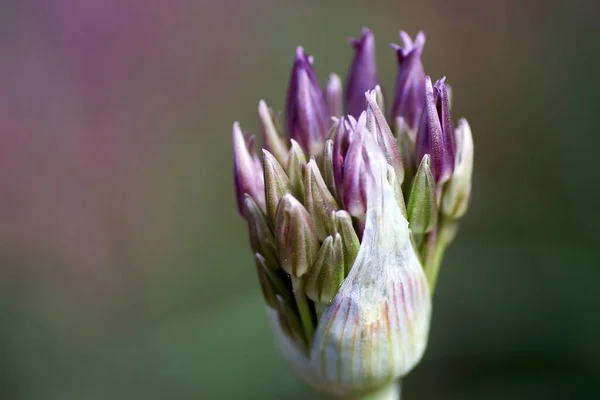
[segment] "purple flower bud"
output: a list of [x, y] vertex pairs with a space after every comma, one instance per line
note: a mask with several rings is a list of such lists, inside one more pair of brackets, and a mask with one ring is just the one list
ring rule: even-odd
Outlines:
[[248, 194], [259, 206], [264, 213], [266, 211], [265, 206], [264, 183], [261, 164], [257, 156], [254, 146], [254, 136], [242, 133], [238, 122], [235, 122], [233, 126], [234, 177], [236, 197], [239, 214], [245, 218], [244, 212], [245, 208], [244, 203], [246, 194]]
[[[445, 141], [447, 141], [447, 145], [451, 152], [451, 157], [454, 157], [456, 153], [456, 141], [454, 129], [450, 111], [450, 98], [446, 83], [446, 78], [444, 77], [433, 84], [434, 94], [434, 98], [436, 102], [436, 107], [444, 135]], [[452, 163], [452, 171], [454, 168], [454, 163]]]
[[312, 66], [311, 60], [307, 57], [302, 47], [298, 47], [294, 64], [289, 83], [286, 106], [286, 126], [289, 137], [295, 139], [301, 146], [306, 153], [312, 156], [320, 153], [327, 136], [329, 124], [325, 100]]
[[329, 115], [335, 117], [340, 117], [343, 115], [342, 92], [342, 87], [341, 80], [338, 75], [332, 73], [327, 83], [326, 90], [326, 101]]
[[421, 60], [421, 56], [425, 42], [425, 33], [419, 32], [415, 38], [414, 43], [406, 32], [401, 31], [400, 35], [404, 43], [404, 47], [392, 43], [392, 46], [396, 51], [399, 64], [399, 71], [396, 82], [395, 95], [392, 111], [392, 120], [396, 120], [397, 117], [403, 117], [412, 131], [416, 131], [419, 125], [425, 102], [425, 74]]
[[379, 84], [379, 80], [376, 69], [375, 48], [374, 36], [369, 29], [364, 28], [360, 39], [350, 39], [351, 44], [355, 50], [354, 58], [350, 67], [346, 83], [345, 100], [346, 113], [357, 118], [365, 108], [365, 92], [372, 90]]
[[345, 159], [351, 142], [354, 135], [354, 127], [352, 127], [352, 121], [356, 125], [356, 121], [351, 117], [353, 121], [346, 118], [340, 119], [333, 139], [332, 160], [334, 179], [335, 184], [338, 195], [341, 197], [343, 193], [343, 184]]
[[452, 123], [448, 107], [448, 98], [444, 83], [445, 78], [440, 80], [432, 87], [431, 79], [427, 75], [425, 92], [426, 96], [426, 106], [423, 113], [416, 140], [416, 152], [417, 160], [421, 160], [425, 154], [430, 154], [431, 160], [431, 169], [436, 183], [439, 184], [445, 183], [451, 176], [454, 169], [455, 154], [456, 148]]
[[376, 182], [377, 178], [374, 175], [376, 170], [382, 170], [377, 173], [384, 177], [386, 173], [381, 171], [387, 171], [387, 164], [383, 153], [380, 148], [367, 130], [366, 125], [366, 112], [363, 112], [358, 120], [355, 133], [351, 142], [344, 160], [343, 183], [343, 190], [342, 199], [345, 209], [353, 216], [360, 219], [364, 217], [368, 206], [369, 194], [379, 188], [373, 187], [382, 182]]

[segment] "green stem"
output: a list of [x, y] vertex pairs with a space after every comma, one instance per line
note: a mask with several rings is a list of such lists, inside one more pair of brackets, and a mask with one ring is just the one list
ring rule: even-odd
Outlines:
[[447, 246], [446, 243], [438, 238], [435, 244], [435, 248], [433, 252], [433, 257], [428, 259], [426, 268], [425, 272], [430, 286], [431, 291], [433, 294], [441, 262]]
[[373, 391], [367, 392], [357, 396], [352, 396], [347, 398], [346, 400], [400, 400], [401, 396], [401, 386], [400, 381], [395, 381], [385, 386]]
[[314, 327], [310, 310], [306, 296], [304, 292], [304, 282], [302, 278], [292, 277], [292, 287], [301, 323], [303, 327], [306, 338], [307, 348], [311, 349], [314, 333]]
[[443, 258], [445, 251], [448, 246], [453, 240], [456, 233], [457, 226], [456, 222], [442, 217], [438, 225], [435, 239], [435, 242], [430, 242], [429, 247], [428, 256], [425, 261], [425, 271], [432, 293], [433, 293], [437, 279], [441, 262]]

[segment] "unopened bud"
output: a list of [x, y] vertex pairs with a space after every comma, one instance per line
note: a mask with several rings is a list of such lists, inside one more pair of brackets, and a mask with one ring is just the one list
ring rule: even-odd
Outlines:
[[413, 233], [418, 234], [422, 234], [430, 232], [435, 226], [437, 219], [437, 207], [435, 189], [435, 182], [430, 167], [430, 159], [429, 155], [425, 155], [420, 164], [415, 177], [410, 194], [407, 210], [409, 226]]
[[276, 127], [275, 120], [272, 110], [268, 108], [268, 107], [264, 100], [260, 100], [258, 110], [261, 129], [263, 136], [265, 149], [272, 153], [277, 160], [282, 165], [286, 165], [287, 161], [287, 151], [284, 138], [281, 136]]
[[[419, 32], [415, 38], [414, 43], [406, 32], [401, 31], [400, 36], [404, 43], [403, 47], [393, 44], [392, 47], [396, 50], [399, 66], [399, 71], [396, 81], [395, 94], [392, 115], [392, 121], [399, 117], [403, 117], [410, 128], [412, 132], [416, 132], [420, 122], [423, 109], [425, 105], [425, 75], [421, 60], [421, 56], [425, 42], [425, 36], [423, 32]], [[416, 137], [412, 136], [413, 142]]]
[[323, 158], [323, 169], [323, 178], [327, 187], [335, 199], [339, 201], [339, 198], [336, 187], [333, 166], [333, 140], [327, 140], [324, 147]]
[[245, 218], [244, 211], [244, 199], [246, 194], [250, 195], [260, 207], [263, 211], [265, 208], [264, 182], [260, 164], [254, 146], [254, 136], [244, 135], [241, 130], [238, 122], [233, 124], [233, 141], [234, 175], [236, 197], [239, 214]]
[[342, 85], [340, 77], [337, 74], [331, 73], [326, 88], [326, 100], [328, 112], [330, 116], [339, 117], [343, 116], [343, 106]]
[[252, 250], [256, 253], [260, 253], [265, 259], [265, 264], [274, 269], [278, 268], [279, 263], [278, 263], [274, 236], [269, 226], [265, 217], [260, 209], [251, 196], [246, 195], [245, 200], [245, 213], [248, 226], [250, 241]]
[[368, 189], [366, 182], [365, 164], [366, 162], [366, 150], [364, 144], [364, 130], [357, 130], [343, 160], [343, 170], [342, 199], [345, 209], [353, 216], [357, 218], [363, 218], [366, 212], [367, 193]]
[[437, 184], [443, 184], [449, 179], [453, 172], [456, 146], [454, 140], [454, 132], [449, 111], [448, 101], [444, 83], [444, 78], [432, 86], [430, 78], [426, 76], [426, 105], [422, 117], [416, 140], [416, 152], [417, 160], [421, 159], [425, 154], [429, 154], [431, 158], [431, 169], [435, 180]]
[[305, 198], [305, 203], [308, 211], [312, 219], [313, 226], [320, 240], [322, 240], [333, 232], [333, 228], [330, 217], [332, 212], [340, 208], [333, 196], [329, 191], [325, 182], [318, 168], [314, 159], [308, 162], [304, 176]]
[[360, 39], [349, 39], [355, 50], [354, 57], [348, 75], [345, 93], [346, 99], [346, 113], [357, 118], [365, 108], [365, 100], [364, 96], [365, 92], [372, 90], [379, 84], [379, 79], [377, 75], [375, 55], [375, 46], [374, 37], [371, 31], [365, 28]]
[[366, 390], [400, 378], [413, 368], [422, 356], [427, 340], [431, 308], [431, 301], [428, 283], [411, 241], [407, 221], [403, 217], [390, 186], [385, 180], [384, 172], [376, 164], [371, 171], [372, 187], [378, 189], [369, 200], [365, 227], [359, 253], [351, 270], [330, 305], [325, 310], [318, 324], [310, 358], [311, 364], [321, 378], [340, 393]]
[[327, 304], [334, 298], [345, 277], [344, 254], [341, 235], [337, 233], [334, 237], [329, 236], [324, 240], [314, 263], [306, 278], [306, 295], [316, 303]]
[[293, 187], [288, 177], [283, 169], [272, 154], [266, 150], [263, 150], [263, 164], [265, 184], [265, 195], [267, 216], [272, 224], [275, 220], [275, 213], [281, 198], [287, 193], [293, 193]]
[[290, 194], [286, 194], [281, 199], [277, 211], [275, 221], [275, 234], [278, 254], [281, 265], [284, 271], [295, 277], [301, 277], [306, 273], [313, 264], [319, 249], [319, 243], [317, 235], [312, 226], [310, 216], [304, 206]]
[[350, 272], [360, 248], [360, 242], [352, 223], [352, 218], [350, 214], [343, 210], [335, 212], [335, 218], [337, 230], [342, 236], [344, 252], [345, 270], [346, 275]]
[[304, 198], [304, 187], [303, 183], [302, 170], [306, 164], [306, 156], [297, 142], [293, 139], [290, 139], [291, 145], [287, 158], [288, 160], [286, 171], [293, 188], [293, 194], [298, 198]]
[[467, 210], [470, 198], [473, 167], [473, 154], [474, 150], [471, 130], [466, 119], [460, 119], [455, 132], [456, 134], [457, 150], [454, 173], [448, 182], [444, 191], [442, 202], [442, 211], [445, 215], [455, 219], [463, 216]]
[[290, 79], [286, 107], [286, 125], [289, 136], [297, 141], [308, 155], [312, 156], [320, 153], [327, 134], [329, 123], [325, 101], [320, 87], [312, 66], [311, 61], [302, 48], [298, 46], [296, 54], [294, 65]]

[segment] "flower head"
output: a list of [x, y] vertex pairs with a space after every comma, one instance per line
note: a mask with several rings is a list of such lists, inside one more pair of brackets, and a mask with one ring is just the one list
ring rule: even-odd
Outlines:
[[456, 229], [456, 219], [465, 214], [471, 189], [473, 142], [468, 124], [463, 120], [453, 130], [445, 79], [433, 84], [424, 74], [420, 59], [425, 37], [420, 32], [413, 43], [403, 32], [404, 48], [396, 48], [401, 64], [394, 105], [393, 131], [382, 110], [383, 97], [375, 70], [373, 34], [365, 29], [361, 39], [353, 41], [356, 51], [347, 82], [345, 101], [346, 116], [342, 115], [342, 95], [340, 79], [332, 73], [324, 93], [319, 86], [309, 57], [298, 47], [291, 76], [286, 107], [286, 135], [281, 134], [272, 111], [261, 100], [259, 114], [265, 146], [260, 165], [252, 138], [234, 124], [234, 166], [237, 202], [241, 214], [246, 220], [260, 284], [278, 343], [294, 369], [308, 382], [327, 393], [349, 395], [371, 390], [403, 377], [419, 362], [426, 348], [431, 312], [431, 298], [441, 258]]

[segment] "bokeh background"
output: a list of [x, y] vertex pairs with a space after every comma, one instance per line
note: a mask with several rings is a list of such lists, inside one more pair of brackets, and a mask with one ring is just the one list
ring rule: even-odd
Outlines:
[[380, 76], [391, 94], [397, 66], [388, 42], [398, 41], [397, 30], [427, 31], [424, 66], [433, 77], [447, 76], [454, 92], [453, 117], [467, 116], [475, 133], [476, 161], [472, 207], [446, 257], [439, 280], [429, 349], [421, 365], [404, 381], [404, 399], [533, 399], [594, 398], [600, 366], [600, 275], [598, 185], [600, 26], [598, 1], [426, 0], [417, 2], [303, 1], [258, 0], [252, 1], [69, 0], [35, 1], [3, 0], [0, 9], [0, 399], [301, 399], [322, 398], [293, 376], [272, 344], [243, 223], [235, 211], [231, 166], [231, 124], [236, 119], [249, 131], [258, 132], [256, 108], [260, 98], [281, 110], [295, 47], [301, 43], [313, 57], [322, 83], [332, 70], [345, 75], [352, 52], [345, 38], [359, 35], [362, 26], [370, 26], [376, 35]]

